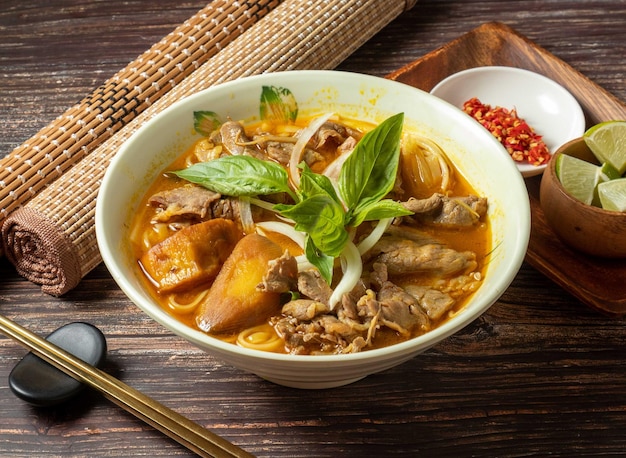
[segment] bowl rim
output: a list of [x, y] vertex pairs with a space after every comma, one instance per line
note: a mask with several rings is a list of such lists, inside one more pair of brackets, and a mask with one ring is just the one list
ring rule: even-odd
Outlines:
[[[483, 305], [475, 308], [464, 308], [457, 319], [451, 319], [434, 329], [420, 336], [385, 347], [349, 354], [317, 355], [298, 355], [274, 353], [245, 348], [226, 342], [183, 324], [158, 306], [146, 307], [143, 298], [119, 272], [114, 254], [105, 237], [106, 229], [102, 200], [98, 199], [96, 206], [96, 236], [99, 242], [101, 254], [105, 264], [119, 287], [137, 307], [166, 329], [202, 348], [209, 347], [221, 354], [228, 354], [235, 357], [250, 357], [268, 362], [287, 362], [294, 364], [318, 365], [326, 367], [337, 364], [356, 363], [366, 360], [388, 359], [425, 350], [464, 328], [491, 307], [513, 280], [523, 262], [530, 236], [530, 204], [528, 199], [524, 199], [524, 208], [516, 209], [519, 214], [519, 224], [514, 244], [516, 256], [514, 260], [507, 263], [510, 267], [508, 274], [501, 277], [486, 294]], [[242, 84], [260, 83], [281, 79], [300, 78], [325, 81], [330, 81], [334, 78], [346, 78], [412, 91], [425, 97], [432, 97], [453, 116], [466, 115], [448, 102], [407, 84], [376, 76], [336, 70], [293, 70], [281, 72], [259, 74], [230, 81], [209, 87], [174, 103], [153, 116], [126, 140], [112, 159], [101, 183], [101, 191], [114, 188], [114, 172], [123, 159], [125, 151], [129, 150], [150, 128], [175, 110], [198, 99], [235, 88]], [[502, 145], [481, 125], [480, 135], [497, 147], [503, 150]], [[520, 174], [510, 174], [521, 189], [525, 189], [524, 181]], [[501, 160], [513, 162], [508, 155]]]

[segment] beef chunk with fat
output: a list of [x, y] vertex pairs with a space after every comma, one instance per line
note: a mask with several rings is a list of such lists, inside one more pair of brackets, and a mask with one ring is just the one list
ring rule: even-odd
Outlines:
[[320, 302], [309, 299], [296, 299], [286, 303], [282, 309], [282, 313], [295, 319], [301, 321], [309, 321], [319, 315], [324, 314], [329, 312], [329, 306]]
[[439, 225], [449, 227], [470, 227], [476, 224], [487, 213], [487, 198], [470, 195], [465, 197], [449, 197], [439, 193], [435, 193], [431, 197], [424, 199], [419, 199], [411, 198], [407, 201], [403, 202], [403, 206], [414, 213], [411, 218], [421, 222]]
[[[265, 151], [268, 157], [286, 166], [289, 164], [294, 147], [294, 143], [278, 141], [268, 141], [264, 143], [265, 145]], [[317, 162], [324, 161], [324, 157], [316, 151], [309, 148], [305, 148], [303, 154], [303, 160], [310, 167]], [[256, 139], [262, 139], [262, 136], [257, 136]]]
[[257, 287], [260, 291], [284, 293], [296, 290], [298, 279], [298, 268], [296, 259], [290, 255], [288, 251], [285, 251], [282, 256], [276, 259], [272, 260], [268, 263], [268, 268], [262, 282]]
[[200, 186], [190, 184], [168, 190], [162, 191], [153, 195], [149, 200], [150, 205], [158, 208], [153, 221], [163, 223], [185, 221], [197, 222], [206, 219], [210, 214], [212, 204], [220, 199], [221, 195]]
[[380, 321], [384, 325], [398, 332], [403, 335], [410, 335], [413, 330], [418, 329], [423, 333], [429, 330], [430, 326], [429, 319], [419, 306], [416, 299], [402, 288], [387, 280], [383, 285], [377, 295], [377, 299], [381, 306], [382, 315]]
[[286, 346], [291, 354], [341, 353], [351, 353], [359, 351], [367, 344], [359, 331], [355, 330], [350, 324], [342, 322], [335, 316], [328, 314], [322, 314], [309, 321], [301, 321], [289, 316], [283, 317], [273, 320], [274, 329], [285, 340]]
[[475, 253], [468, 251], [460, 252], [442, 245], [431, 243], [423, 245], [410, 240], [393, 236], [383, 236], [367, 254], [377, 262], [386, 264], [389, 275], [397, 275], [426, 272], [443, 276], [447, 276], [474, 270], [477, 266]]
[[227, 121], [220, 126], [219, 133], [224, 148], [232, 155], [244, 155], [265, 159], [262, 153], [256, 149], [247, 145], [250, 141], [245, 132], [244, 126], [240, 123], [235, 121]]
[[305, 270], [299, 273], [298, 280], [298, 290], [305, 296], [316, 301], [328, 304], [330, 297], [332, 294], [332, 290], [323, 278], [317, 269], [308, 269], [310, 270]]
[[344, 143], [349, 140], [349, 143], [345, 146], [356, 144], [362, 135], [359, 131], [331, 121], [327, 121], [319, 128], [314, 137], [315, 148], [330, 148], [335, 149]]
[[448, 294], [427, 286], [411, 285], [404, 286], [405, 291], [414, 297], [430, 319], [435, 321], [440, 319], [455, 304], [455, 300]]

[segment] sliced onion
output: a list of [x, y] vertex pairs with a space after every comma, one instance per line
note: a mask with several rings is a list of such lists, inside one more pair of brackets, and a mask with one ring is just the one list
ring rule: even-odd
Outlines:
[[255, 228], [254, 219], [253, 221], [250, 202], [250, 198], [245, 196], [240, 196], [238, 200], [239, 208], [239, 214], [242, 225], [243, 231], [247, 234], [254, 232]]
[[392, 222], [393, 218], [386, 218], [378, 221], [376, 226], [368, 236], [361, 241], [358, 245], [358, 250], [361, 255], [365, 253], [375, 245], [382, 236]]
[[445, 157], [438, 156], [441, 169], [442, 173], [441, 187], [443, 191], [447, 191], [450, 185], [451, 177], [450, 167]]
[[361, 257], [358, 249], [354, 243], [350, 241], [348, 241], [341, 255], [341, 263], [343, 274], [342, 278], [333, 292], [329, 300], [329, 305], [332, 310], [341, 300], [344, 294], [350, 293], [354, 288], [361, 277], [363, 267]]
[[298, 272], [300, 272], [311, 269], [316, 268], [307, 258], [305, 254], [300, 255], [295, 257], [297, 264], [298, 268]]
[[300, 131], [297, 142], [295, 143], [289, 162], [289, 171], [291, 176], [291, 180], [297, 188], [300, 181], [298, 167], [299, 164], [306, 145], [310, 139], [314, 136], [317, 131], [333, 114], [331, 113], [327, 113], [315, 119], [305, 128]]
[[343, 153], [327, 166], [322, 173], [324, 175], [328, 177], [337, 195], [341, 196], [338, 183], [341, 170], [348, 157], [352, 154], [352, 150]]
[[288, 237], [296, 243], [304, 250], [305, 238], [305, 234], [299, 231], [295, 230], [293, 226], [286, 223], [281, 222], [277, 221], [266, 221], [264, 222], [260, 222], [256, 224], [257, 232], [260, 228], [261, 231], [267, 231], [279, 233]]
[[339, 179], [340, 172], [343, 165], [349, 156], [352, 154], [353, 150], [344, 152], [327, 166], [322, 173], [324, 175], [331, 179], [331, 180], [336, 181]]
[[445, 153], [438, 144], [429, 139], [420, 137], [419, 140], [423, 148], [436, 158], [438, 164], [441, 177], [441, 189], [445, 192], [450, 185], [451, 175], [451, 167], [448, 159]]

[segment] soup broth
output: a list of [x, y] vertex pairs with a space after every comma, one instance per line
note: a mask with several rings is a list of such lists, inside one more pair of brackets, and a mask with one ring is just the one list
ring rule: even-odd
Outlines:
[[[286, 171], [292, 189], [298, 189], [295, 173], [311, 173], [316, 181], [320, 175], [336, 186], [339, 170], [365, 135], [376, 127], [368, 123], [332, 116], [311, 130], [317, 119], [301, 119], [287, 123], [265, 121], [247, 125], [229, 120], [209, 135], [198, 140], [154, 181], [144, 196], [131, 224], [130, 241], [140, 274], [152, 296], [173, 318], [222, 340], [265, 351], [310, 355], [358, 352], [390, 345], [429, 332], [459, 312], [480, 285], [491, 248], [491, 237], [487, 215], [487, 199], [478, 194], [434, 142], [403, 131], [394, 186], [384, 198], [400, 204], [411, 214], [363, 221], [358, 227], [349, 227], [347, 247], [357, 248], [361, 273], [344, 293], [334, 295], [354, 270], [354, 257], [344, 250], [334, 258], [331, 282], [326, 282], [319, 266], [312, 264], [306, 248], [307, 235], [293, 229], [293, 224], [274, 210], [295, 204], [290, 192], [272, 192], [258, 195], [232, 196], [172, 173], [227, 157], [246, 156], [279, 165]], [[293, 168], [294, 156], [307, 165], [308, 172]], [[305, 145], [300, 154], [293, 155], [299, 141]]]

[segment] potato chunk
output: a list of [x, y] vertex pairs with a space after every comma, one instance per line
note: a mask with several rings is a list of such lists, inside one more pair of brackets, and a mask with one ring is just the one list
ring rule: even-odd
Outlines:
[[222, 219], [214, 219], [184, 228], [154, 246], [141, 257], [140, 261], [142, 268], [156, 286], [159, 293], [166, 294], [180, 292], [205, 284], [209, 284], [217, 275], [222, 265], [230, 254], [238, 241], [242, 236], [241, 232], [233, 221]]
[[268, 266], [268, 262], [281, 256], [283, 252], [281, 247], [267, 238], [257, 234], [250, 234], [243, 237], [237, 244], [233, 251], [224, 264], [213, 284], [208, 295], [203, 301], [196, 316], [196, 322], [199, 328], [207, 332], [218, 333], [226, 333], [237, 332], [251, 326], [262, 323], [272, 315], [280, 312], [280, 297], [279, 293], [264, 292], [256, 288], [261, 283]]

